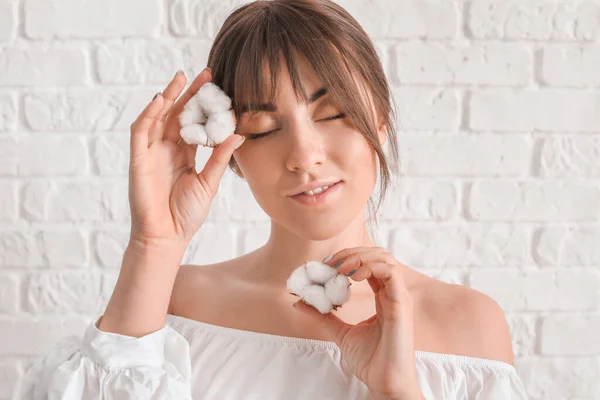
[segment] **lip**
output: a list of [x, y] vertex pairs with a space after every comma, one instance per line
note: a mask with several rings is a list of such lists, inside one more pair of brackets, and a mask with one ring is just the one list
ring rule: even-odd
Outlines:
[[317, 194], [311, 195], [302, 194], [298, 194], [291, 196], [292, 199], [303, 205], [308, 206], [315, 206], [322, 205], [327, 203], [339, 192], [342, 181], [338, 181], [340, 182], [335, 183], [326, 190]]
[[292, 197], [309, 190], [313, 190], [320, 187], [327, 186], [331, 186], [342, 181], [339, 179], [335, 179], [335, 180], [325, 181], [318, 181], [312, 182], [302, 185], [298, 187], [292, 192], [288, 195], [288, 197]]

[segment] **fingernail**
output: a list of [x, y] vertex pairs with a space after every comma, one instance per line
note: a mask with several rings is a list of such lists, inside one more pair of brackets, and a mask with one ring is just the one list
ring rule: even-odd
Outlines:
[[183, 70], [178, 70], [175, 75], [181, 74], [185, 74]]
[[343, 261], [345, 260], [341, 260], [339, 261], [332, 267], [337, 268], [343, 263]]
[[328, 256], [323, 259], [323, 263], [326, 263], [333, 258], [332, 254], [331, 256]]
[[355, 270], [353, 270], [346, 275], [349, 277], [353, 275], [353, 274], [357, 272], [356, 268]]
[[210, 72], [212, 75], [212, 71], [211, 68], [207, 67], [203, 70]]
[[243, 136], [239, 142], [235, 145], [234, 150], [239, 148], [244, 142], [246, 138], [244, 137]]
[[157, 92], [159, 93], [156, 93], [152, 100], [153, 101], [156, 99], [159, 94], [161, 94], [161, 92]]

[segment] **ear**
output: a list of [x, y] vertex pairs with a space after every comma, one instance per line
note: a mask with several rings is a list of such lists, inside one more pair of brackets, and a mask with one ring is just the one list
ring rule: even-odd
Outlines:
[[388, 138], [387, 129], [385, 129], [385, 124], [383, 123], [381, 123], [378, 129], [378, 133], [379, 141], [382, 147], [386, 144]]

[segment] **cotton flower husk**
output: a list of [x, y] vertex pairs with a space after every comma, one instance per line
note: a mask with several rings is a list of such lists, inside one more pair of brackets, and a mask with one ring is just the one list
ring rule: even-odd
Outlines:
[[340, 306], [348, 301], [351, 295], [350, 289], [351, 283], [348, 277], [342, 274], [337, 273], [335, 269], [326, 264], [319, 261], [310, 261], [300, 266], [293, 271], [287, 281], [287, 287], [291, 294], [297, 295], [306, 303], [313, 306], [323, 314], [329, 313], [332, 309], [336, 310]]

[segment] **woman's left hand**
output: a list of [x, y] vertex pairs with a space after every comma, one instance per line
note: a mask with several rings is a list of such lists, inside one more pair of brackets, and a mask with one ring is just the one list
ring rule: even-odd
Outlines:
[[414, 337], [413, 301], [411, 293], [406, 288], [400, 268], [401, 264], [382, 247], [358, 247], [345, 249], [335, 254], [326, 264], [332, 266], [343, 260], [342, 264], [337, 267], [338, 273], [347, 274], [356, 269], [350, 279], [357, 281], [367, 280], [375, 295], [376, 307], [376, 314], [356, 325], [347, 324], [332, 313], [322, 314], [316, 309], [300, 300], [293, 305], [318, 320], [331, 335], [354, 375], [366, 385], [374, 399], [424, 399], [418, 383], [415, 358]]

